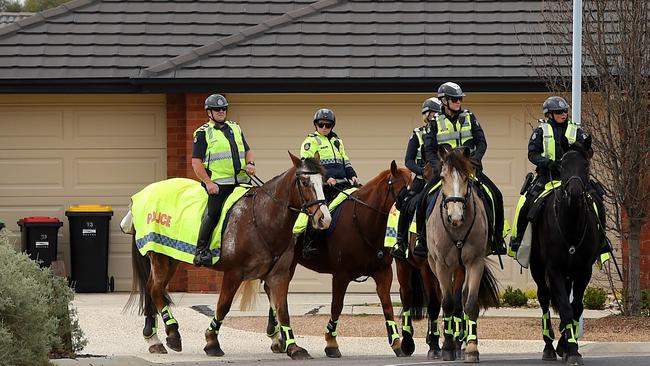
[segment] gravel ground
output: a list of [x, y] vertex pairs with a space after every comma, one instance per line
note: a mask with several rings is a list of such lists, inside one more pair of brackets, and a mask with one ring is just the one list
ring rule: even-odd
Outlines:
[[[650, 341], [650, 318], [627, 318], [613, 315], [598, 319], [585, 319], [583, 341], [620, 342], [641, 342]], [[541, 318], [526, 318], [480, 317], [478, 323], [478, 331], [480, 339], [521, 340], [541, 340]], [[339, 321], [338, 331], [341, 336], [352, 337], [385, 337], [386, 333], [383, 316], [379, 315], [342, 315]], [[291, 321], [295, 334], [315, 336], [323, 335], [327, 323], [329, 319], [329, 315], [314, 315], [312, 316], [292, 316]], [[266, 317], [232, 317], [225, 320], [224, 325], [236, 329], [256, 331], [263, 332], [266, 328]], [[424, 337], [426, 332], [427, 324], [426, 320], [414, 321], [415, 337]], [[558, 337], [557, 330], [559, 326], [559, 318], [552, 321]]]

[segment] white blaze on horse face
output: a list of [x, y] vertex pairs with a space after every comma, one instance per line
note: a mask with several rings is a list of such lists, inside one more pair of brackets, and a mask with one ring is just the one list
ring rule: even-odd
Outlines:
[[[322, 216], [318, 217], [320, 215], [314, 215], [314, 219], [317, 220], [314, 224], [317, 229], [326, 229], [330, 226], [331, 222], [331, 216], [328, 208], [326, 204], [322, 204], [319, 208], [320, 212]], [[325, 197], [323, 189], [323, 179], [322, 175], [318, 174], [313, 174], [309, 176], [318, 200], [325, 201]]]
[[[447, 212], [451, 219], [452, 223], [460, 223], [463, 219], [463, 204], [459, 202], [449, 202], [447, 205]], [[452, 170], [451, 174], [452, 178], [453, 197], [464, 197], [464, 195], [461, 191], [461, 186], [462, 180], [458, 171]]]

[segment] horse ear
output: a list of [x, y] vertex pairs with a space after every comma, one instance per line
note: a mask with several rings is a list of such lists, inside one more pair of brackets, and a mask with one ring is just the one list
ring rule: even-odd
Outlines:
[[568, 150], [569, 152], [570, 146], [568, 140], [565, 136], [562, 136], [560, 140], [560, 145], [562, 149], [562, 151], [566, 153]]
[[394, 159], [393, 161], [392, 159], [390, 167], [390, 171], [392, 176], [397, 176], [397, 165]]
[[438, 149], [437, 152], [439, 157], [441, 161], [444, 161], [449, 152], [449, 149], [447, 144], [441, 144], [443, 145], [438, 145]]
[[319, 152], [317, 152], [315, 153], [313, 158], [319, 163], [320, 163], [320, 156]]
[[466, 146], [463, 146], [461, 147], [463, 156], [467, 159], [471, 158], [470, 157], [470, 148]]
[[[583, 145], [585, 149], [585, 150], [589, 152], [591, 149], [592, 142], [592, 138], [590, 134], [585, 133], [584, 136], [584, 140]], [[592, 150], [591, 155], [593, 155], [593, 151]]]
[[294, 167], [298, 168], [301, 166], [302, 162], [298, 157], [294, 155], [289, 151], [288, 152], [288, 153], [293, 163]]

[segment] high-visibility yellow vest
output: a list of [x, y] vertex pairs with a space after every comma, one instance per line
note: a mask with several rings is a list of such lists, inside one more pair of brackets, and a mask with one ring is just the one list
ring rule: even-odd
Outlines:
[[[237, 156], [232, 156], [234, 155], [229, 142], [223, 132], [219, 129], [214, 128], [214, 122], [210, 121], [197, 129], [194, 133], [194, 137], [198, 131], [204, 131], [207, 144], [206, 152], [203, 163], [206, 169], [210, 172], [212, 181], [218, 184], [228, 184], [249, 183], [250, 179], [243, 170], [246, 166], [245, 155], [245, 148], [241, 129], [237, 123], [230, 121], [225, 121], [225, 124], [230, 127], [233, 133], [237, 149]], [[241, 170], [235, 173], [234, 163], [234, 159], [239, 159]]]
[[[542, 128], [543, 136], [543, 149], [542, 156], [549, 159], [556, 161], [556, 154], [555, 147], [556, 143], [552, 126], [547, 122], [542, 122], [540, 119], [540, 127]], [[570, 145], [575, 143], [577, 136], [578, 126], [568, 119], [566, 122], [567, 124], [565, 135]]]
[[439, 145], [444, 144], [448, 144], [451, 148], [455, 148], [464, 144], [464, 143], [473, 139], [471, 128], [471, 113], [465, 109], [459, 116], [455, 124], [449, 120], [449, 118], [444, 114], [438, 115], [436, 119], [437, 127], [437, 133], [436, 138]]
[[346, 178], [345, 168], [351, 167], [350, 161], [346, 153], [342, 140], [336, 136], [329, 138], [317, 132], [309, 134], [302, 144], [301, 149], [301, 158], [313, 158], [317, 151], [319, 153], [321, 165], [325, 168], [329, 177], [340, 178]]

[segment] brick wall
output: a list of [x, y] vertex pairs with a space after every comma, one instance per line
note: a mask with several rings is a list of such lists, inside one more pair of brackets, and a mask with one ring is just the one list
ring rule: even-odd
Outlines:
[[[640, 289], [650, 289], [650, 221], [642, 227], [640, 238]], [[628, 258], [628, 242], [623, 240], [623, 266], [624, 278], [627, 278]]]
[[[191, 167], [192, 137], [195, 129], [206, 122], [207, 118], [204, 111], [204, 100], [210, 94], [187, 93], [189, 94], [167, 94], [167, 177], [184, 177], [196, 179]], [[197, 268], [189, 264], [181, 263], [168, 286], [168, 291], [181, 292], [196, 292], [200, 293], [211, 292], [219, 292], [222, 280], [222, 273], [205, 268]]]

